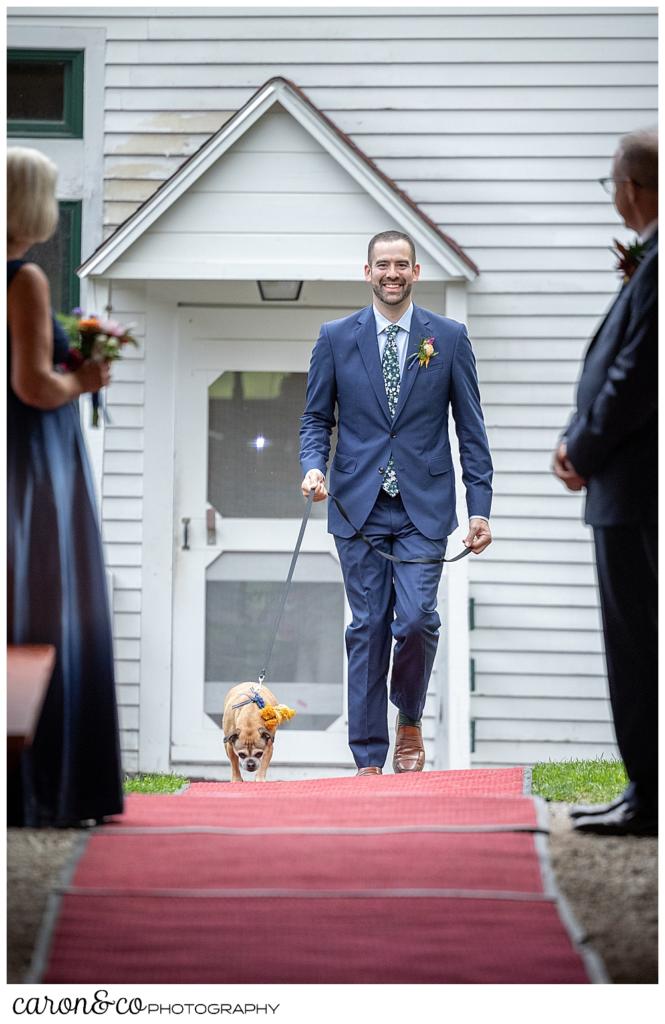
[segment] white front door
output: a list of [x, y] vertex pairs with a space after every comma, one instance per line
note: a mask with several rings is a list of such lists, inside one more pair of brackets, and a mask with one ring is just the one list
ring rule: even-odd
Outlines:
[[[310, 328], [287, 330], [295, 310], [239, 310], [183, 308], [179, 314], [179, 356], [176, 407], [174, 630], [171, 763], [210, 766], [228, 764], [222, 741], [221, 719], [225, 694], [236, 682], [256, 680], [264, 664], [305, 504], [299, 490], [298, 431], [313, 340]], [[277, 637], [266, 682], [280, 702], [295, 708], [297, 716], [279, 729], [271, 771], [276, 778], [280, 770], [352, 767], [347, 741], [344, 631], [350, 617], [333, 540], [326, 530], [326, 503], [314, 505]]]

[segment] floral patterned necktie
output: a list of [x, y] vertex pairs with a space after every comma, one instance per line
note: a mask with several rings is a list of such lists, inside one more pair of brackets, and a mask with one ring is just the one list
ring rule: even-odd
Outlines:
[[[400, 372], [396, 338], [399, 328], [398, 324], [392, 324], [386, 330], [386, 341], [382, 361], [382, 367], [390, 414], [394, 417], [399, 395], [400, 385]], [[399, 491], [395, 469], [393, 456], [391, 455], [384, 474], [382, 489], [392, 497], [396, 496]]]

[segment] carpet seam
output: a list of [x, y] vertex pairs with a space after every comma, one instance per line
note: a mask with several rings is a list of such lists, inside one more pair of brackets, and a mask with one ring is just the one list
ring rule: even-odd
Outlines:
[[[593, 984], [611, 984], [604, 962], [597, 952], [589, 943], [589, 937], [575, 916], [570, 904], [559, 887], [551, 861], [549, 845], [546, 834], [540, 833], [534, 837], [534, 844], [543, 884], [543, 891], [552, 898], [557, 910], [560, 921], [573, 947], [582, 961], [588, 977]], [[536, 805], [539, 819], [544, 815], [549, 818], [549, 810], [546, 802], [542, 797], [532, 796], [533, 801]]]
[[[372, 801], [376, 798], [400, 798], [429, 799], [436, 798], [446, 800], [472, 799], [493, 800], [520, 800], [531, 795], [521, 792], [499, 793], [458, 792], [442, 794], [432, 792], [425, 794], [421, 794], [409, 789], [405, 786], [403, 791], [396, 790], [385, 792], [380, 791], [376, 786], [379, 776], [375, 778], [369, 777], [369, 781], [362, 784], [368, 786], [367, 791], [361, 795], [366, 796], [371, 795]], [[262, 790], [255, 795], [250, 796], [248, 792], [208, 793], [190, 797], [191, 805], [197, 802], [207, 800], [225, 800], [229, 801], [248, 800], [258, 800], [267, 793], [270, 782], [266, 781]], [[335, 801], [350, 794], [339, 792], [330, 794], [318, 793], [306, 793], [304, 798], [314, 798], [318, 801]], [[155, 794], [132, 794], [133, 797], [150, 798]], [[352, 797], [356, 798], [358, 794], [354, 792]], [[178, 793], [164, 796], [182, 795]], [[250, 787], [257, 783], [248, 783]]]
[[556, 898], [546, 893], [510, 891], [506, 890], [482, 890], [415, 888], [399, 888], [352, 890], [262, 889], [152, 889], [130, 890], [119, 888], [97, 888], [69, 887], [62, 890], [62, 896], [78, 897], [125, 898], [131, 899], [146, 898], [203, 899], [264, 899], [268, 898], [283, 899], [359, 899], [400, 899], [404, 898], [501, 900], [519, 902], [556, 903]]
[[39, 927], [30, 965], [24, 977], [24, 984], [40, 984], [47, 968], [54, 936], [60, 913], [64, 887], [68, 887], [86, 850], [92, 830], [85, 834], [78, 836], [70, 856], [63, 866], [60, 875], [60, 883], [51, 889]]
[[290, 827], [236, 828], [228, 826], [195, 825], [187, 826], [128, 826], [104, 834], [109, 838], [118, 838], [124, 835], [210, 834], [247, 836], [258, 835], [386, 835], [416, 833], [468, 834], [517, 833], [530, 833], [549, 832], [549, 827], [540, 825], [512, 824], [496, 825], [427, 825], [335, 827], [317, 826], [296, 826]]

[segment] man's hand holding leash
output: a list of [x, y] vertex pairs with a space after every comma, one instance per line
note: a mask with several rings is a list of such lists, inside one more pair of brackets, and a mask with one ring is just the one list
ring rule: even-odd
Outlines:
[[484, 519], [477, 517], [472, 517], [469, 522], [469, 531], [463, 542], [465, 546], [471, 548], [472, 553], [479, 554], [487, 548], [492, 542], [492, 537], [489, 523]]
[[311, 490], [314, 489], [313, 502], [325, 500], [328, 494], [325, 484], [325, 478], [321, 471], [313, 469], [308, 471], [303, 480], [301, 485], [301, 489], [304, 497], [308, 498]]

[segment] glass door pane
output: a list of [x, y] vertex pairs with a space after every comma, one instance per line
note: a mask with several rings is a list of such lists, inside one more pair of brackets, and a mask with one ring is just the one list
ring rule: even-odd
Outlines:
[[[295, 708], [297, 714], [288, 724], [289, 730], [326, 730], [341, 716], [343, 711], [343, 677], [344, 593], [339, 566], [330, 554], [300, 553], [274, 647], [266, 685], [274, 692], [279, 702]], [[216, 723], [221, 721], [224, 696], [234, 684], [248, 680], [256, 681], [264, 663], [282, 598], [291, 556], [283, 553], [231, 552], [220, 556], [206, 571], [206, 617], [205, 710]]]
[[[222, 516], [244, 518], [301, 518], [304, 510], [303, 499], [300, 492], [299, 439], [300, 418], [304, 409], [307, 374], [293, 372], [233, 371], [222, 374], [209, 388], [208, 447], [208, 501]], [[327, 513], [325, 502], [313, 504], [312, 513], [313, 518], [324, 518]]]

